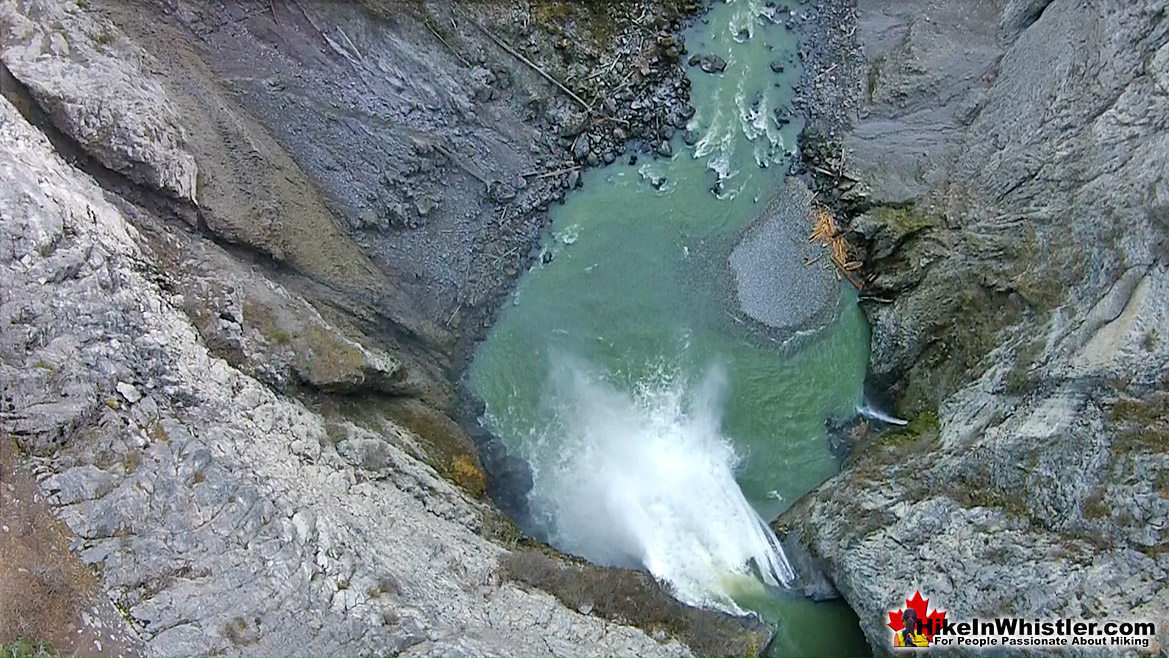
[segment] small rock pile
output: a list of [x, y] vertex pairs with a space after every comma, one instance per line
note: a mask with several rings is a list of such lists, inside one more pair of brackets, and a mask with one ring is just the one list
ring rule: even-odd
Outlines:
[[860, 64], [863, 60], [856, 38], [856, 9], [854, 3], [838, 0], [804, 0], [793, 14], [793, 19], [798, 22], [804, 35], [799, 52], [803, 70], [793, 105], [808, 118], [806, 134], [801, 137], [805, 163], [833, 171], [839, 167], [839, 135], [854, 122], [858, 111], [860, 76]]
[[520, 10], [510, 34], [501, 35], [524, 56], [575, 94], [576, 99], [550, 86], [547, 96], [535, 94], [527, 101], [532, 122], [553, 137], [552, 152], [542, 160], [549, 171], [565, 170], [559, 179], [564, 189], [579, 185], [581, 167], [609, 164], [626, 155], [646, 152], [668, 158], [674, 154], [669, 141], [684, 128], [696, 111], [689, 102], [690, 86], [683, 57], [688, 53], [681, 32], [700, 5], [694, 2], [671, 3], [648, 0], [606, 7], [603, 16], [587, 6], [553, 3], [553, 10], [532, 10], [530, 21], [526, 11]]

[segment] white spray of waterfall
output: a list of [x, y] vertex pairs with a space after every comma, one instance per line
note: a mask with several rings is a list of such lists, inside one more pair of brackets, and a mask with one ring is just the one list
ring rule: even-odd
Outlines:
[[904, 426], [908, 424], [907, 420], [895, 417], [871, 405], [868, 400], [863, 400], [856, 408], [857, 413], [865, 417], [894, 425]]
[[578, 364], [562, 359], [555, 367], [543, 401], [550, 423], [539, 430], [532, 456], [534, 486], [528, 498], [536, 520], [547, 528], [552, 544], [601, 564], [645, 569], [670, 587], [682, 602], [741, 613], [732, 596], [737, 592], [760, 589], [759, 579], [771, 586], [787, 586], [795, 576], [774, 534], [744, 496], [733, 474], [739, 459], [729, 441], [720, 433], [721, 411], [728, 386], [720, 369], [712, 370], [692, 392], [681, 378], [664, 375], [628, 394], [588, 374]]

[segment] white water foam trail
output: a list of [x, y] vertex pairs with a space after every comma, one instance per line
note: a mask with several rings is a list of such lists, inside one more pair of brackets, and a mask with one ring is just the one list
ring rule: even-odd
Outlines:
[[538, 522], [547, 527], [552, 544], [600, 564], [645, 569], [670, 587], [676, 597], [687, 603], [742, 614], [733, 598], [736, 593], [761, 590], [760, 580], [774, 587], [789, 585], [795, 576], [774, 534], [744, 496], [733, 474], [739, 459], [728, 439], [720, 434], [721, 412], [728, 382], [717, 368], [689, 395], [685, 381], [664, 375], [630, 395], [587, 373], [578, 364], [562, 359], [555, 367], [544, 403], [553, 421], [539, 432], [532, 466], [534, 485], [528, 499]]
[[729, 123], [724, 120], [721, 108], [715, 110], [710, 126], [695, 146], [694, 158], [698, 159], [712, 155], [707, 162], [707, 168], [715, 172], [720, 183], [729, 180], [739, 173], [732, 168], [731, 159], [735, 146], [735, 134]]
[[735, 98], [739, 119], [741, 133], [747, 141], [754, 144], [753, 151], [757, 166], [764, 168], [783, 161], [784, 153], [783, 138], [778, 125], [772, 117], [767, 96], [759, 95], [751, 103], [747, 102], [743, 81], [740, 81]]
[[728, 31], [731, 38], [738, 42], [738, 35], [742, 32], [746, 32], [748, 36], [748, 40], [754, 36], [756, 18], [759, 12], [755, 4], [750, 2], [741, 3], [739, 7], [734, 13], [728, 24]]

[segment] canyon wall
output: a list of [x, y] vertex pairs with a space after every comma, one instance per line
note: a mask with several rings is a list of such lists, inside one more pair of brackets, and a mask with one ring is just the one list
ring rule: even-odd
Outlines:
[[873, 325], [870, 388], [889, 398], [910, 425], [858, 441], [843, 470], [776, 522], [781, 530], [798, 530], [855, 611], [876, 651], [892, 651], [886, 613], [918, 589], [953, 620], [1000, 616], [1154, 620], [1160, 623], [1153, 653], [1165, 650], [1169, 615], [1169, 337], [1169, 19], [1164, 1], [1007, 0], [999, 2], [864, 0], [844, 8], [838, 57], [808, 71], [806, 92], [856, 109], [843, 122], [821, 113], [811, 154], [850, 223], [850, 237], [866, 252], [864, 307]]
[[[454, 27], [448, 6], [392, 3], [206, 2], [100, 2], [96, 0], [4, 0], [0, 2], [0, 280], [1, 441], [15, 441], [23, 456], [3, 469], [35, 480], [31, 502], [43, 498], [67, 527], [68, 547], [101, 579], [91, 613], [66, 621], [122, 643], [78, 649], [169, 655], [667, 655], [756, 653], [770, 634], [760, 623], [681, 607], [646, 574], [579, 564], [524, 537], [490, 502], [479, 452], [458, 424], [452, 372], [461, 352], [490, 318], [493, 301], [527, 260], [549, 205], [579, 180], [579, 168], [619, 147], [610, 123], [599, 129], [547, 82], [486, 36], [487, 27], [514, 39], [519, 9], [507, 3], [484, 5]], [[661, 99], [654, 111], [678, 110], [685, 98], [675, 61], [655, 57], [605, 112], [618, 115], [649, 94]], [[606, 46], [627, 48], [633, 29], [663, 36], [639, 42], [656, 54], [679, 26], [674, 8], [646, 3], [640, 24], [622, 18]], [[49, 590], [19, 592], [0, 625], [16, 624]], [[567, 169], [561, 162], [582, 133], [597, 147]], [[564, 60], [598, 64], [604, 51], [580, 42]], [[572, 10], [549, 18], [572, 27]], [[579, 121], [561, 133], [561, 115]], [[0, 588], [15, 573], [0, 567]], [[535, 40], [538, 16], [525, 33]]]

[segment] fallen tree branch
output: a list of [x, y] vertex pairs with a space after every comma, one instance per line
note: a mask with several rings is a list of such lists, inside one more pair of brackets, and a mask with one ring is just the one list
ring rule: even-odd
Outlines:
[[576, 171], [582, 168], [578, 165], [572, 166], [555, 170], [546, 172], [540, 172], [536, 171], [524, 173], [520, 176], [526, 178], [533, 177], [537, 179], [542, 179]]
[[472, 66], [468, 60], [467, 60], [447, 42], [435, 28], [430, 20], [427, 19], [423, 22], [428, 29], [447, 49], [467, 67], [471, 68]]
[[818, 74], [814, 80], [819, 80], [820, 78], [836, 69], [839, 63], [834, 63], [832, 66]]
[[471, 175], [471, 178], [475, 179], [482, 183], [487, 189], [491, 189], [491, 183], [495, 181], [487, 180], [485, 175], [479, 173], [476, 168], [465, 162], [462, 158], [458, 158], [455, 152], [435, 141], [433, 144], [435, 151], [442, 153], [449, 160], [454, 163], [456, 167], [463, 169], [463, 171]]
[[[830, 256], [829, 262], [824, 264], [825, 269], [835, 269], [838, 279], [846, 279], [858, 290], [863, 290], [863, 282], [853, 274], [862, 268], [863, 264], [858, 260], [853, 260], [851, 246], [843, 236], [843, 232], [837, 226], [834, 215], [824, 204], [812, 203], [806, 218], [814, 225], [808, 241], [814, 242], [827, 249]], [[810, 265], [820, 260], [820, 255], [813, 259], [804, 263]]]
[[[498, 46], [529, 67], [557, 87], [580, 105], [587, 113], [592, 114], [593, 110], [583, 99], [550, 74], [514, 49], [501, 39], [495, 35], [477, 21], [463, 14], [466, 18]], [[456, 9], [460, 14], [462, 12]]]
[[357, 47], [340, 26], [337, 26], [337, 31], [343, 38], [348, 46], [356, 55], [359, 61], [364, 61], [364, 57]]
[[813, 165], [813, 170], [825, 176], [833, 178], [840, 178], [841, 176], [831, 171], [821, 167]]

